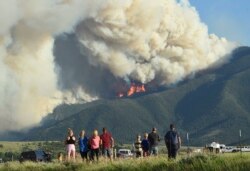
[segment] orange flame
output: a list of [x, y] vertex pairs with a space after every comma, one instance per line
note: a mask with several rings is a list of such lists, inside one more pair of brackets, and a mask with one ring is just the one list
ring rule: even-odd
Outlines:
[[134, 83], [132, 83], [129, 89], [126, 93], [122, 92], [121, 92], [116, 95], [120, 98], [124, 97], [125, 96], [129, 97], [137, 93], [141, 93], [146, 92], [145, 86], [143, 84], [141, 85], [137, 85]]
[[147, 91], [145, 90], [145, 86], [143, 85], [139, 86], [134, 84], [133, 83], [127, 93], [127, 96], [131, 96], [136, 93], [139, 93]]

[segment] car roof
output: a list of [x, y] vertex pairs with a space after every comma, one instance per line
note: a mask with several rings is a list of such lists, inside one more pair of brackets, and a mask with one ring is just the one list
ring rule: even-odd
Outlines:
[[132, 151], [129, 149], [119, 149], [119, 151]]

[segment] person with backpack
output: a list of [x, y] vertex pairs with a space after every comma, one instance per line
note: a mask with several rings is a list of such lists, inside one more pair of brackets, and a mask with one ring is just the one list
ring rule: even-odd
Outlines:
[[180, 137], [178, 133], [175, 129], [175, 128], [174, 124], [170, 124], [170, 130], [166, 133], [165, 138], [165, 142], [168, 152], [168, 158], [171, 159], [171, 158], [175, 159], [177, 154], [177, 152], [181, 145], [181, 141]]

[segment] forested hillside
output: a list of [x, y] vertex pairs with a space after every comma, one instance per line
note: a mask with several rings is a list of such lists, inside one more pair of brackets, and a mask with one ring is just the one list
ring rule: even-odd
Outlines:
[[227, 144], [234, 144], [238, 142], [238, 133], [240, 128], [242, 131], [242, 138], [244, 143], [250, 143], [250, 73], [250, 48], [246, 47], [242, 47], [234, 51], [233, 58], [230, 62], [219, 68], [201, 73], [193, 79], [187, 80], [171, 88], [167, 88], [163, 91], [130, 98], [117, 99], [103, 99], [90, 103], [78, 105], [63, 105], [55, 109], [54, 113], [45, 118], [42, 125], [33, 129], [25, 135], [25, 140], [63, 140], [68, 127], [73, 128], [77, 134], [81, 129], [85, 129], [89, 135], [94, 128], [100, 129], [105, 126], [110, 130], [117, 141], [123, 143], [132, 143], [137, 133], [149, 132], [153, 126], [157, 127], [162, 137], [171, 122], [175, 123], [184, 140], [186, 132], [190, 132], [190, 143], [194, 145], [203, 145], [212, 141], [217, 141]]

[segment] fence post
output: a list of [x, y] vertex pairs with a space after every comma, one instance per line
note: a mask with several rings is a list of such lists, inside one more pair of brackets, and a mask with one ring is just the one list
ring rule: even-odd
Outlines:
[[113, 153], [113, 156], [115, 160], [117, 156], [117, 151], [115, 147], [113, 151], [114, 155]]
[[241, 158], [242, 156], [242, 150], [241, 137], [241, 128], [239, 131], [239, 142], [240, 146]]
[[187, 142], [187, 150], [188, 158], [190, 156], [190, 152], [189, 141], [189, 134], [188, 131], [186, 136]]

